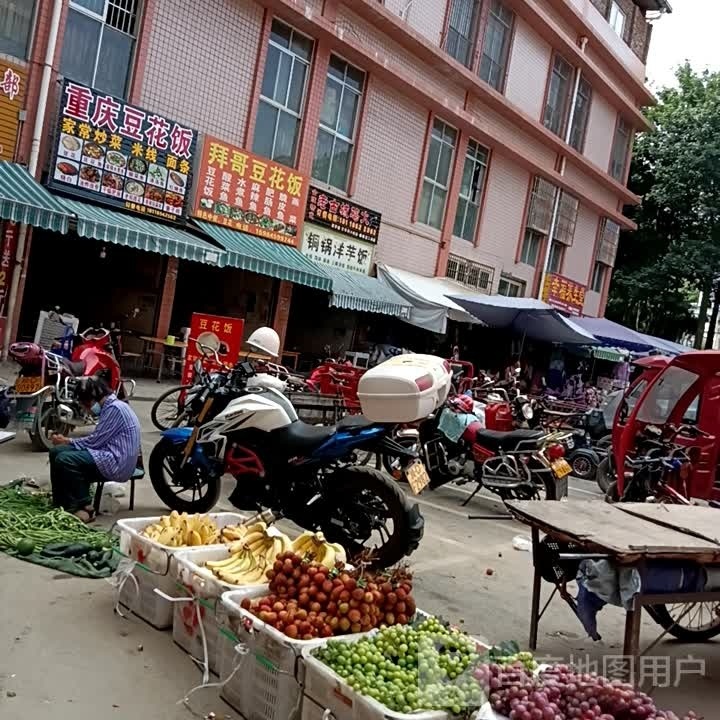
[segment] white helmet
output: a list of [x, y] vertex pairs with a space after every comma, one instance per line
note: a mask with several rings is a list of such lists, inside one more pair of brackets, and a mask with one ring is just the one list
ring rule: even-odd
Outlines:
[[275, 330], [269, 327], [261, 327], [254, 331], [247, 340], [247, 344], [253, 349], [273, 357], [279, 356], [280, 342], [278, 334]]

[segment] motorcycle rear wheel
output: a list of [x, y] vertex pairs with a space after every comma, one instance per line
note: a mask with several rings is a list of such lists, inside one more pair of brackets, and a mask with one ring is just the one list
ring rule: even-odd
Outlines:
[[609, 455], [600, 461], [596, 471], [595, 478], [599, 488], [606, 494], [615, 480], [615, 474], [610, 459]]
[[[422, 536], [424, 523], [417, 507], [413, 508], [401, 489], [380, 471], [366, 467], [344, 467], [333, 472], [327, 487], [326, 515], [320, 522], [320, 529], [329, 541], [339, 543], [345, 548], [349, 558], [356, 558], [366, 551], [372, 551], [368, 566], [376, 568], [387, 568], [397, 563], [416, 549]], [[391, 521], [392, 529], [387, 528]]]
[[54, 447], [51, 438], [52, 434], [57, 433], [66, 436], [70, 434], [72, 430], [72, 426], [59, 420], [57, 405], [53, 402], [46, 402], [39, 406], [37, 419], [32, 431], [29, 433], [33, 449], [39, 451], [48, 451]]
[[[167, 438], [162, 438], [155, 446], [150, 455], [148, 467], [152, 486], [160, 500], [170, 509], [190, 513], [207, 513], [217, 504], [221, 490], [221, 478], [212, 476], [191, 463], [187, 463], [183, 470], [179, 467], [185, 446], [173, 442]], [[181, 497], [181, 493], [191, 493], [191, 498]], [[182, 475], [184, 482], [179, 482]]]
[[584, 480], [592, 480], [597, 472], [598, 464], [590, 454], [586, 452], [578, 452], [571, 455], [568, 459], [572, 468], [572, 475], [577, 478]]

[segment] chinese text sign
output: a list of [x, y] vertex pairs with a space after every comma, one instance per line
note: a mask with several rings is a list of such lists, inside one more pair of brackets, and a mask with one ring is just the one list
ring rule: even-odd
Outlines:
[[203, 355], [198, 343], [217, 349], [221, 361], [227, 365], [234, 365], [238, 358], [242, 342], [244, 327], [244, 320], [236, 318], [212, 315], [201, 313], [193, 313], [191, 318], [190, 331], [183, 369], [182, 384], [191, 384], [193, 379], [193, 367], [196, 360], [200, 359], [207, 370], [218, 370], [213, 355]]
[[18, 235], [18, 228], [15, 223], [5, 222], [4, 224], [0, 246], [0, 317], [5, 316], [7, 308], [7, 298], [11, 282], [14, 269]]
[[20, 111], [24, 108], [27, 80], [27, 72], [24, 68], [2, 61], [0, 65], [0, 160], [12, 162], [15, 158], [15, 152], [20, 123]]
[[306, 178], [291, 168], [281, 165], [207, 135], [204, 140], [198, 171], [198, 181], [191, 215], [200, 219], [296, 247], [302, 227], [307, 191]]
[[572, 315], [578, 316], [582, 314], [585, 298], [585, 286], [567, 278], [557, 274], [548, 274], [545, 279], [543, 290], [543, 300], [550, 305], [566, 312]]
[[66, 80], [61, 91], [59, 126], [49, 185], [58, 189], [139, 213], [167, 220], [178, 220], [184, 213], [190, 189], [197, 132], [162, 116], [127, 104], [122, 100]]
[[309, 193], [306, 211], [306, 219], [316, 225], [320, 225], [348, 236], [373, 244], [377, 244], [381, 218], [381, 214], [356, 204], [349, 200], [311, 186]]
[[304, 230], [301, 252], [315, 261], [321, 264], [366, 274], [370, 274], [372, 268], [374, 247], [370, 244], [347, 237], [308, 223]]

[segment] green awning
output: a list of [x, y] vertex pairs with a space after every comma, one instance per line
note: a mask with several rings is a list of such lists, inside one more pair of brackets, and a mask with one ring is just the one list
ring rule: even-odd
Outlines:
[[228, 253], [223, 264], [326, 291], [331, 291], [331, 282], [324, 270], [293, 247], [264, 239], [207, 222], [195, 220], [196, 224], [214, 240], [221, 244]]
[[411, 307], [406, 300], [396, 293], [387, 285], [375, 278], [364, 274], [323, 265], [322, 268], [331, 279], [332, 285], [330, 305], [339, 308], [385, 314], [406, 318], [410, 315]]
[[7, 220], [62, 233], [67, 233], [70, 219], [70, 214], [60, 201], [49, 192], [32, 177], [26, 168], [16, 163], [0, 162], [0, 218]]
[[62, 199], [64, 206], [77, 217], [77, 234], [83, 237], [194, 261], [215, 265], [224, 265], [225, 253], [211, 243], [173, 226], [78, 201]]
[[621, 362], [625, 361], [627, 357], [627, 353], [623, 353], [622, 351], [611, 348], [593, 347], [592, 350], [592, 354], [594, 358], [614, 362]]

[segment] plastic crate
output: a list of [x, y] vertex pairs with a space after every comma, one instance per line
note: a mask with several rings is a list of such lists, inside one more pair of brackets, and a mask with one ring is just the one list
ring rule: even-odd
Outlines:
[[[168, 575], [170, 568], [170, 558], [178, 552], [187, 550], [189, 546], [173, 547], [165, 546], [140, 534], [147, 526], [160, 522], [161, 516], [121, 519], [117, 521], [120, 537], [120, 550], [122, 554], [142, 564], [154, 572], [161, 575]], [[237, 513], [224, 512], [208, 514], [220, 529], [228, 525], [242, 524], [248, 517]], [[224, 547], [223, 543], [217, 545], [204, 547]]]
[[171, 560], [169, 573], [165, 575], [158, 575], [142, 564], [136, 562], [131, 573], [138, 585], [129, 577], [123, 581], [119, 595], [119, 604], [160, 631], [173, 626], [173, 603], [156, 593], [155, 588], [172, 597], [176, 596], [177, 584], [174, 570], [176, 564]]
[[303, 698], [301, 720], [343, 720], [348, 715], [336, 716], [335, 714], [319, 705], [311, 698], [306, 695]]
[[203, 565], [208, 561], [216, 561], [226, 559], [230, 556], [231, 552], [228, 546], [215, 546], [195, 547], [191, 549], [186, 548], [174, 556], [177, 563], [177, 578], [198, 597], [215, 600], [225, 593], [235, 591], [243, 596], [259, 594], [257, 596], [269, 593], [268, 582], [253, 585], [239, 586], [230, 584], [220, 579]]

